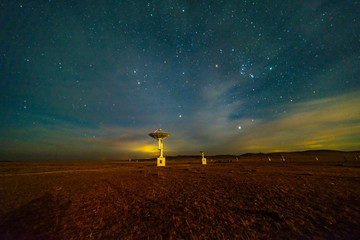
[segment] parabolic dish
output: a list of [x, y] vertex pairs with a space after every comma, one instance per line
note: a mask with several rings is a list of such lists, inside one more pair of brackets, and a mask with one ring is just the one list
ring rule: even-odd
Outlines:
[[170, 135], [169, 133], [161, 132], [153, 132], [155, 133], [150, 133], [149, 136], [153, 138], [159, 140], [160, 138], [160, 140], [165, 138], [169, 136]]

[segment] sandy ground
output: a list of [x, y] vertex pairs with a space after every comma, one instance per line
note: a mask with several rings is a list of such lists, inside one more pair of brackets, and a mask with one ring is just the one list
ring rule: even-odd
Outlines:
[[155, 167], [155, 161], [135, 162], [0, 162], [0, 239], [360, 239], [360, 160], [356, 160], [358, 152], [346, 155], [330, 153], [317, 154], [317, 162], [314, 153], [285, 154], [286, 162], [281, 161], [281, 154], [271, 155], [271, 163], [264, 155], [250, 155], [238, 158], [230, 156], [208, 158], [208, 165], [202, 166], [199, 159], [183, 158], [168, 159], [166, 167]]

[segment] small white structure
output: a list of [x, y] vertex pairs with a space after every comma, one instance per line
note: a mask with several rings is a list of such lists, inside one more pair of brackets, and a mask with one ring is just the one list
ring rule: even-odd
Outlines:
[[207, 163], [206, 162], [206, 158], [204, 156], [204, 151], [200, 151], [200, 152], [202, 155], [202, 165], [206, 165]]
[[165, 166], [165, 157], [163, 155], [163, 143], [160, 141], [162, 140], [171, 135], [169, 133], [161, 132], [159, 132], [163, 129], [158, 129], [154, 132], [149, 134], [149, 136], [157, 140], [158, 140], [158, 148], [160, 151], [160, 155], [157, 159], [157, 166]]

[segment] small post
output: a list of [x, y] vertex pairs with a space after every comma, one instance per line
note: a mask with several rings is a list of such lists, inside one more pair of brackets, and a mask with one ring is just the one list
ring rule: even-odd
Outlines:
[[206, 162], [206, 158], [204, 156], [204, 151], [200, 151], [200, 152], [202, 155], [202, 165], [206, 165], [207, 163]]

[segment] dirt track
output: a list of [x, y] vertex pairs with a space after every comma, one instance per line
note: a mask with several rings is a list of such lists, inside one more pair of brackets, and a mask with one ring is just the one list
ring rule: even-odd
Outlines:
[[193, 161], [169, 161], [167, 167], [159, 168], [155, 167], [153, 162], [124, 163], [110, 162], [46, 163], [1, 163], [0, 182], [0, 239], [168, 239], [325, 239], [360, 239], [360, 170], [358, 162], [341, 163], [334, 161], [327, 162], [321, 161], [312, 163], [290, 162], [243, 161], [228, 163], [214, 160], [204, 167]]

